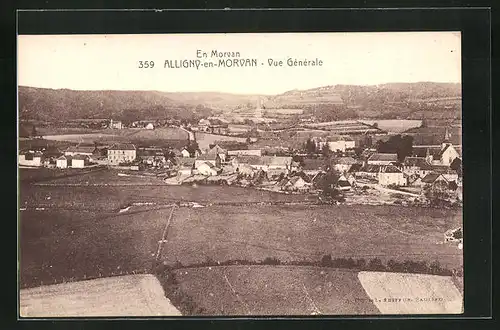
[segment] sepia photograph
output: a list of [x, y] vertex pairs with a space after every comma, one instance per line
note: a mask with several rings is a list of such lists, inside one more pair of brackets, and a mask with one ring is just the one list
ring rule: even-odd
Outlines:
[[455, 315], [464, 313], [461, 32], [332, 32], [266, 33], [17, 35], [18, 137], [18, 311], [21, 318], [114, 317], [277, 316], [306, 316]]

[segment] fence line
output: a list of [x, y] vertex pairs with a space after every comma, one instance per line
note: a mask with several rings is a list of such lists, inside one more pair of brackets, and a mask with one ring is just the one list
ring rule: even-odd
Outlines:
[[163, 232], [162, 235], [161, 239], [158, 243], [158, 248], [155, 259], [157, 262], [162, 251], [163, 245], [165, 241], [173, 214], [174, 211], [176, 206], [174, 205], [173, 205], [168, 219]]

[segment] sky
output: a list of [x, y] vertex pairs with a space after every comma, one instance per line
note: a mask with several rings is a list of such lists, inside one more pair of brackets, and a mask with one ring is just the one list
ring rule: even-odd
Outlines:
[[[461, 40], [459, 32], [375, 32], [371, 33], [284, 33], [254, 34], [180, 34], [120, 35], [18, 35], [18, 85], [58, 89], [62, 88], [78, 90], [151, 90], [173, 92], [224, 92], [240, 94], [275, 94], [295, 89], [305, 89], [338, 84], [373, 85], [392, 82], [461, 82]], [[209, 67], [169, 68], [165, 61], [197, 60], [201, 63], [219, 63], [219, 57], [210, 57], [213, 50], [220, 52], [239, 52], [239, 57], [227, 57], [223, 59], [256, 60], [258, 66], [238, 67]], [[288, 66], [287, 59], [322, 62], [322, 66]], [[140, 61], [154, 62], [154, 68], [140, 68]], [[269, 61], [276, 62], [282, 61], [282, 66], [270, 66]], [[206, 58], [201, 57], [203, 52], [208, 53]]]

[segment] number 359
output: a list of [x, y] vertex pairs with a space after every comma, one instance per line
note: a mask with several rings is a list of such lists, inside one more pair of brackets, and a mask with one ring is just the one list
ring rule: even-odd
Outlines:
[[139, 61], [138, 66], [140, 68], [154, 68], [154, 61]]

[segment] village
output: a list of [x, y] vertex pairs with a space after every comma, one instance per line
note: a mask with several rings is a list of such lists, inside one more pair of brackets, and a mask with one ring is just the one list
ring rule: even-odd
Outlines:
[[[309, 194], [317, 196], [324, 203], [428, 205], [439, 206], [461, 205], [462, 199], [461, 147], [451, 143], [451, 134], [446, 130], [440, 145], [413, 145], [404, 152], [397, 152], [399, 145], [388, 152], [375, 143], [365, 143], [376, 139], [376, 135], [367, 135], [377, 131], [376, 127], [365, 127], [357, 123], [348, 122], [339, 134], [309, 136], [300, 148], [264, 146], [256, 146], [257, 138], [247, 134], [246, 143], [223, 140], [209, 144], [206, 148], [200, 147], [196, 137], [199, 132], [221, 133], [228, 125], [218, 120], [203, 118], [196, 124], [183, 125], [179, 122], [163, 123], [178, 126], [186, 132], [187, 138], [182, 147], [161, 147], [144, 143], [138, 145], [131, 143], [78, 143], [61, 150], [54, 146], [21, 150], [18, 157], [20, 167], [39, 168], [45, 167], [53, 170], [107, 168], [119, 171], [120, 175], [156, 177], [166, 185], [230, 185], [289, 194]], [[129, 124], [136, 129], [154, 130], [158, 122], [139, 121]], [[407, 135], [403, 134], [383, 140], [403, 145]], [[112, 130], [123, 129], [123, 123], [111, 120], [106, 128]], [[340, 126], [340, 121], [332, 126]]]

